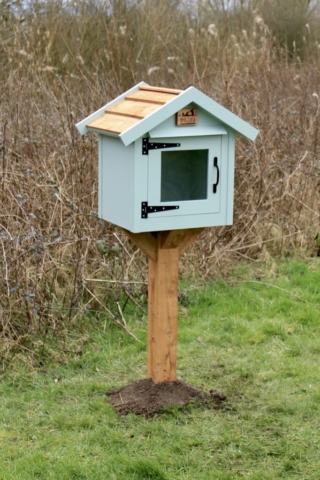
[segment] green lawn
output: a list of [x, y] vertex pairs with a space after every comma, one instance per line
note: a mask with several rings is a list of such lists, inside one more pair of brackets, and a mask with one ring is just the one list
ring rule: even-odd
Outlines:
[[[132, 415], [120, 419], [107, 403], [104, 393], [109, 389], [146, 377], [146, 319], [135, 316], [127, 319], [128, 327], [143, 343], [138, 343], [125, 332], [115, 327], [103, 333], [104, 321], [93, 326], [88, 322], [88, 339], [79, 354], [58, 357], [47, 364], [44, 359], [38, 368], [31, 367], [29, 357], [19, 356], [2, 376], [0, 384], [0, 480], [50, 479], [63, 480], [110, 480], [155, 479], [180, 480], [279, 479], [320, 480], [320, 259], [315, 258], [309, 262], [287, 261], [264, 268], [242, 265], [229, 280], [213, 282], [188, 290], [189, 301], [180, 306], [178, 362], [178, 378], [206, 389], [214, 388], [228, 396], [227, 408], [220, 410], [207, 409], [203, 406], [190, 406], [182, 410], [173, 408], [149, 420]], [[70, 348], [81, 338], [70, 338]]]

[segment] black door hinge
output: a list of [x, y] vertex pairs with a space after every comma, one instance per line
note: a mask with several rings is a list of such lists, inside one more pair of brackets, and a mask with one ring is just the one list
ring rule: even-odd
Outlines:
[[141, 218], [148, 218], [148, 214], [166, 211], [170, 210], [174, 210], [179, 209], [179, 206], [148, 206], [148, 202], [142, 202], [141, 205]]
[[182, 145], [179, 143], [161, 143], [149, 142], [149, 138], [143, 138], [142, 141], [142, 155], [148, 155], [149, 150], [158, 149], [163, 149], [168, 148], [179, 147]]

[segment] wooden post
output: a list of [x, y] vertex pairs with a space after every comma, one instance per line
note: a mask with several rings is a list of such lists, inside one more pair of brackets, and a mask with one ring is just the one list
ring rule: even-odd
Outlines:
[[176, 360], [177, 338], [178, 292], [178, 272], [179, 252], [178, 248], [171, 248], [167, 249], [162, 247], [163, 234], [158, 234], [157, 239], [157, 262], [149, 258], [148, 291], [148, 377], [152, 379], [155, 383], [176, 380]]
[[147, 375], [156, 383], [176, 380], [177, 327], [178, 323], [178, 264], [180, 256], [204, 229], [198, 229], [176, 230], [166, 232], [142, 233], [137, 234], [124, 230], [129, 237], [149, 258], [148, 287], [148, 360]]

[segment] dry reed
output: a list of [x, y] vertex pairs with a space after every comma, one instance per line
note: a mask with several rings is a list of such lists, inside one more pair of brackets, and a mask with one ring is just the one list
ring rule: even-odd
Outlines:
[[278, 40], [259, 12], [250, 8], [223, 12], [201, 1], [197, 10], [180, 7], [182, 2], [145, 0], [132, 5], [124, 1], [112, 3], [83, 1], [63, 4], [52, 0], [45, 2], [32, 2], [28, 8], [3, 2], [0, 7], [0, 100], [1, 209], [0, 218], [0, 320], [1, 356], [6, 363], [21, 347], [34, 352], [37, 340], [48, 335], [62, 338], [69, 329], [81, 324], [80, 319], [102, 315], [126, 328], [125, 309], [129, 303], [140, 305], [145, 289], [147, 270], [145, 259], [117, 228], [97, 218], [97, 148], [95, 135], [79, 136], [74, 126], [77, 121], [142, 79], [152, 84], [181, 88], [192, 84], [258, 128], [261, 133], [254, 144], [241, 139], [237, 141], [236, 164], [235, 214], [233, 227], [209, 228], [181, 260], [181, 269], [184, 275], [210, 277], [227, 267], [235, 258], [260, 259], [276, 254], [287, 255], [301, 248], [310, 252], [315, 248], [314, 239], [319, 231], [320, 179], [319, 108], [319, 64], [320, 46], [316, 37], [316, 24], [301, 25], [299, 38], [290, 45]]

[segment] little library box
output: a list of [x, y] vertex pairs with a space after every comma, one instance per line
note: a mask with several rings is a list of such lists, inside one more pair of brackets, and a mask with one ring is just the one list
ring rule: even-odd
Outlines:
[[190, 87], [183, 91], [150, 86], [142, 82], [76, 124], [80, 133], [95, 132], [99, 134], [99, 217], [134, 233], [162, 231], [228, 225], [233, 223], [234, 170], [235, 138], [238, 133], [254, 141], [259, 131], [195, 88]]
[[148, 257], [148, 314], [147, 377], [156, 383], [177, 380], [178, 276], [178, 266], [179, 258], [201, 233], [204, 228], [232, 224], [233, 216], [235, 138], [238, 133], [254, 141], [258, 131], [247, 123], [192, 86], [184, 91], [153, 87], [142, 82], [89, 116], [77, 124], [80, 133], [95, 132], [99, 134], [99, 217], [121, 227], [127, 235]]

